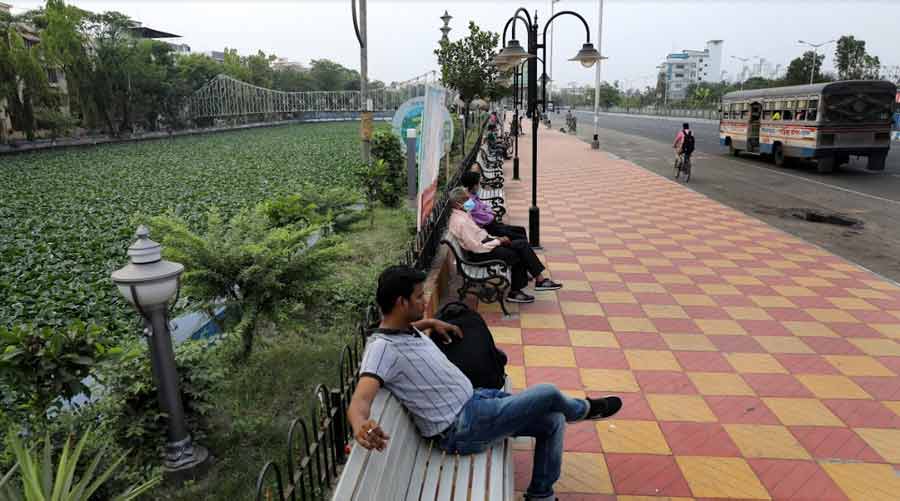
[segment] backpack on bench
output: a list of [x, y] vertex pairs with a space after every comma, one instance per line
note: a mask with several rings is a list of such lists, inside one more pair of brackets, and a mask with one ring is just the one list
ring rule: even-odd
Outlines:
[[453, 302], [446, 305], [436, 314], [435, 318], [457, 326], [463, 331], [462, 339], [455, 339], [449, 344], [435, 343], [451, 362], [459, 368], [469, 379], [475, 388], [503, 389], [505, 382], [505, 366], [508, 358], [503, 351], [496, 347], [493, 336], [481, 315], [461, 302]]

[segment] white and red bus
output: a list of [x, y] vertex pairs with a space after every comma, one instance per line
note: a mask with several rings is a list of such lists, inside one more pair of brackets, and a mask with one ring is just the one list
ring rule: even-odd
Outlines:
[[747, 152], [770, 156], [779, 167], [790, 157], [816, 160], [819, 172], [831, 172], [835, 166], [848, 162], [851, 155], [868, 157], [867, 169], [883, 170], [891, 142], [891, 123], [897, 89], [893, 83], [886, 81], [842, 81], [837, 82], [733, 92], [723, 96], [720, 114], [720, 144], [728, 147], [732, 154]]

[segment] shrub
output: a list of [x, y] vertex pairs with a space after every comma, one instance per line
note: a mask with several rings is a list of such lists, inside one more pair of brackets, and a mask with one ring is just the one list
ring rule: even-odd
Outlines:
[[182, 278], [185, 294], [209, 312], [222, 301], [239, 312], [239, 321], [232, 331], [242, 338], [242, 357], [250, 356], [257, 324], [264, 319], [285, 320], [305, 303], [308, 283], [331, 274], [333, 261], [345, 251], [335, 238], [320, 237], [323, 229], [319, 224], [273, 226], [262, 205], [254, 209], [244, 209], [226, 223], [215, 209], [208, 211], [204, 234], [191, 230], [185, 221], [172, 215], [153, 217], [151, 222], [168, 258], [184, 264], [187, 271]]
[[374, 159], [384, 161], [386, 165], [386, 180], [392, 189], [381, 191], [380, 200], [385, 206], [394, 207], [400, 203], [405, 190], [407, 177], [405, 165], [406, 161], [399, 138], [388, 128], [374, 132], [371, 143], [371, 152]]
[[[128, 461], [133, 464], [155, 464], [162, 455], [167, 426], [165, 413], [159, 407], [157, 386], [153, 379], [151, 360], [145, 343], [137, 341], [127, 350], [116, 364], [103, 369], [99, 376], [105, 385], [103, 398], [94, 403], [92, 408], [83, 413], [81, 422], [90, 421], [91, 414], [96, 414], [105, 433], [121, 446], [127, 446], [135, 449], [135, 457]], [[203, 440], [208, 430], [208, 418], [215, 407], [214, 392], [226, 378], [228, 365], [219, 359], [215, 345], [211, 346], [205, 341], [186, 341], [175, 346], [176, 367], [183, 406], [189, 429], [195, 439]]]
[[8, 419], [14, 417], [33, 431], [45, 428], [48, 412], [55, 413], [63, 406], [63, 399], [69, 400], [80, 394], [90, 395], [91, 389], [83, 381], [93, 374], [97, 365], [121, 354], [122, 349], [109, 347], [101, 339], [105, 333], [98, 327], [75, 321], [66, 328], [36, 328], [29, 325], [18, 325], [11, 328], [0, 327], [0, 390], [2, 394], [3, 408], [9, 411]]

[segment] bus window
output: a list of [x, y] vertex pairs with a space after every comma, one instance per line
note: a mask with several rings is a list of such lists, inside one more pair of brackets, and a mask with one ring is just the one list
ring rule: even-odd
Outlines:
[[749, 113], [750, 112], [746, 109], [743, 109], [740, 114], [741, 121], [742, 120], [746, 120]]
[[784, 120], [793, 120], [793, 110], [789, 109], [785, 109], [783, 113], [782, 118]]
[[818, 99], [811, 99], [809, 102], [809, 110], [807, 114], [807, 121], [817, 121], [817, 117]]
[[798, 121], [802, 121], [806, 120], [806, 115], [807, 111], [804, 109], [800, 109], [801, 110], [798, 110], [796, 115], [794, 119]]
[[772, 116], [772, 110], [767, 109], [766, 111], [765, 109], [763, 116], [763, 120], [771, 120]]

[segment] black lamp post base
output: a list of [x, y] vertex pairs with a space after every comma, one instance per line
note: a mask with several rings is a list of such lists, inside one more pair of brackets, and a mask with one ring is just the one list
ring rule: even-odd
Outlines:
[[536, 205], [529, 208], [529, 243], [531, 247], [540, 249], [540, 232], [539, 227], [540, 223], [539, 220], [540, 218], [539, 209]]
[[195, 481], [201, 479], [206, 473], [213, 459], [209, 452], [205, 447], [198, 445], [192, 445], [192, 450], [189, 457], [182, 456], [181, 460], [173, 461], [166, 457], [163, 468], [163, 474], [165, 482], [176, 486], [180, 486], [189, 481]]
[[520, 180], [519, 171], [519, 159], [520, 158], [516, 157], [513, 160], [513, 180]]

